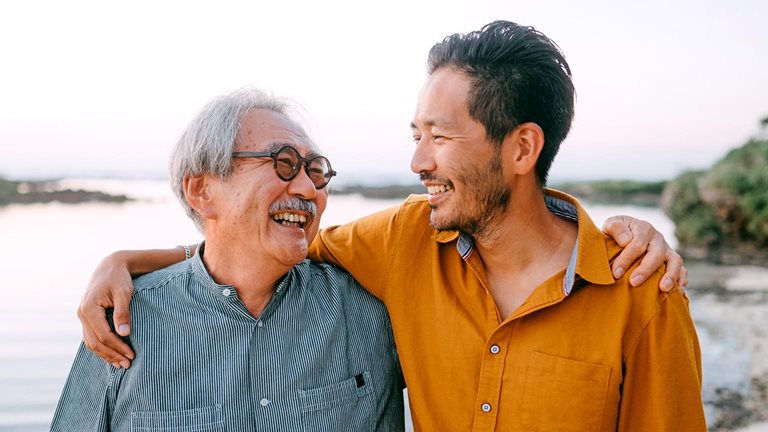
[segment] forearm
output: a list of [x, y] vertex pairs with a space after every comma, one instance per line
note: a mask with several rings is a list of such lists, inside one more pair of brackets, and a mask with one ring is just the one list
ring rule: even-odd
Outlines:
[[[185, 250], [179, 247], [168, 249], [136, 250], [123, 250], [114, 253], [105, 258], [105, 264], [112, 266], [122, 266], [128, 270], [133, 277], [137, 276], [164, 268], [181, 261], [185, 260]], [[189, 246], [191, 254], [195, 252], [197, 245]]]

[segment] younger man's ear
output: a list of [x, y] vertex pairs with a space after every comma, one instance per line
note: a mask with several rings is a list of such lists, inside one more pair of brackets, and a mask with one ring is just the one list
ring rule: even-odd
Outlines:
[[187, 174], [183, 180], [183, 188], [185, 197], [188, 203], [202, 219], [214, 219], [216, 215], [213, 203], [213, 190], [212, 178], [206, 174], [194, 176]]
[[505, 137], [502, 148], [505, 166], [509, 168], [512, 173], [518, 175], [525, 175], [535, 170], [536, 163], [543, 148], [544, 142], [544, 133], [540, 126], [532, 122], [526, 122], [519, 125]]

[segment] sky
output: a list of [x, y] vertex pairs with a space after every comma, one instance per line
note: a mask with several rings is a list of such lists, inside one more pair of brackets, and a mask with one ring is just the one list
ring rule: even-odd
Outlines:
[[671, 178], [684, 170], [705, 168], [759, 132], [759, 120], [768, 116], [768, 4], [765, 0], [595, 1], [540, 0], [406, 1], [369, 2], [357, 1], [131, 1], [30, 1], [0, 4], [0, 177], [27, 178], [70, 176], [165, 177], [169, 152], [187, 123], [210, 98], [243, 86], [253, 86], [296, 100], [309, 131], [340, 173], [339, 181], [372, 183], [384, 179], [416, 180], [408, 165], [414, 147], [409, 126], [418, 94], [426, 76], [426, 56], [431, 46], [449, 34], [473, 31], [494, 20], [503, 19], [534, 26], [559, 44], [572, 68], [577, 94], [576, 117], [570, 134], [562, 146], [551, 172], [552, 180], [611, 178], [648, 180]]

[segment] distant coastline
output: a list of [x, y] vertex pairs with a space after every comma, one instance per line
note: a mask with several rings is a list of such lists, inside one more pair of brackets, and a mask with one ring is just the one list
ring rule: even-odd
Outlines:
[[[658, 207], [667, 181], [646, 182], [627, 180], [594, 180], [576, 182], [558, 183], [551, 185], [552, 188], [565, 192], [581, 200], [597, 204], [628, 205], [635, 205], [647, 207]], [[377, 199], [403, 199], [411, 194], [422, 194], [427, 192], [422, 184], [413, 184], [407, 185], [397, 184], [393, 185], [373, 186], [369, 185], [344, 185], [331, 188], [331, 194], [347, 195], [352, 194], [359, 194], [366, 198]]]
[[120, 203], [132, 200], [125, 195], [115, 195], [97, 191], [65, 189], [60, 189], [56, 181], [15, 181], [0, 178], [0, 206], [12, 204], [32, 204], [58, 202], [68, 204], [76, 204], [88, 202], [101, 202]]
[[[90, 190], [62, 188], [59, 184], [60, 180], [11, 180], [0, 178], [0, 206], [10, 204], [28, 204], [58, 202], [70, 204], [89, 202], [110, 202], [119, 203], [132, 200], [128, 196], [120, 194], [111, 194], [96, 190]], [[598, 204], [658, 206], [666, 182], [645, 182], [625, 180], [596, 180], [553, 184], [552, 188], [568, 193], [582, 200]], [[418, 183], [408, 184], [366, 185], [330, 185], [330, 194], [349, 195], [357, 194], [370, 199], [404, 199], [409, 195], [426, 193], [424, 186]]]

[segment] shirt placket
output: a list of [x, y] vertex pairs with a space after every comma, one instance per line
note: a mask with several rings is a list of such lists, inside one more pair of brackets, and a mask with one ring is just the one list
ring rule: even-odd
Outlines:
[[268, 328], [270, 324], [270, 317], [276, 313], [276, 309], [280, 303], [290, 283], [290, 276], [286, 276], [279, 284], [269, 302], [258, 318], [254, 318], [254, 322], [251, 328], [251, 336], [249, 350], [249, 360], [248, 364], [250, 376], [251, 396], [251, 405], [255, 424], [262, 423], [265, 418], [274, 417], [276, 410], [281, 409], [274, 406], [275, 389], [264, 385], [265, 380], [256, 378], [262, 374], [264, 369], [271, 369], [275, 366], [266, 363], [265, 353], [268, 353], [271, 345], [270, 335], [275, 334]]
[[505, 332], [499, 327], [500, 321], [498, 310], [489, 290], [480, 258], [470, 250], [466, 251], [460, 243], [459, 252], [485, 290], [486, 294], [486, 308], [485, 329], [490, 335], [486, 341], [480, 367], [478, 382], [478, 388], [473, 409], [474, 414], [472, 431], [491, 431], [495, 429], [498, 417], [502, 382], [510, 337], [502, 337]]

